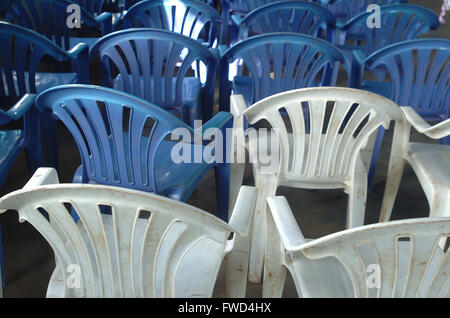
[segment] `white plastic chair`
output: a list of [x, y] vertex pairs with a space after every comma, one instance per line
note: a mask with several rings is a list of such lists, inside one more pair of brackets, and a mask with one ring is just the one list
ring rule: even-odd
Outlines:
[[[211, 297], [221, 263], [227, 254], [228, 295], [234, 297], [245, 297], [248, 260], [249, 240], [245, 237], [249, 226], [256, 194], [252, 187], [242, 187], [234, 213], [229, 225], [212, 215], [189, 205], [157, 195], [116, 187], [85, 184], [59, 184], [56, 170], [40, 167], [23, 189], [9, 194], [0, 199], [0, 209], [4, 212], [8, 209], [18, 210], [20, 222], [27, 221], [33, 225], [49, 243], [55, 253], [56, 265], [47, 290], [47, 297], [186, 297]], [[70, 214], [74, 210], [81, 220], [76, 224]], [[47, 212], [49, 219], [44, 216], [41, 212]], [[111, 215], [103, 213], [109, 210]]]
[[429, 203], [431, 217], [450, 217], [450, 145], [443, 145], [411, 142], [409, 141], [411, 125], [416, 130], [430, 138], [435, 139], [440, 139], [450, 135], [450, 118], [433, 126], [429, 124], [410, 107], [401, 107], [402, 110], [409, 124], [404, 126], [403, 130], [399, 132], [398, 144], [394, 147], [391, 153], [385, 190], [380, 217], [380, 222], [389, 221], [391, 216], [392, 211], [406, 162], [410, 164], [417, 176]]
[[268, 203], [272, 216], [268, 218], [268, 225], [273, 231], [271, 249], [273, 250], [272, 269], [281, 272], [282, 279], [264, 281], [265, 296], [280, 297], [283, 289], [286, 268], [291, 273], [299, 296], [308, 297], [385, 297], [432, 297], [450, 297], [450, 266], [449, 251], [442, 248], [440, 242], [450, 238], [450, 218], [431, 218], [413, 219], [368, 225], [332, 234], [309, 242], [305, 240], [293, 216], [287, 201], [284, 197], [270, 197]]
[[[238, 159], [244, 145], [249, 151], [249, 155], [254, 157], [255, 144], [261, 144], [261, 140], [249, 134], [248, 141], [244, 135], [244, 118], [252, 125], [262, 120], [266, 120], [274, 130], [280, 143], [280, 155], [279, 166], [275, 173], [266, 173], [263, 165], [259, 164], [258, 158], [252, 158], [255, 183], [258, 192], [254, 219], [249, 274], [249, 280], [255, 283], [260, 282], [264, 260], [264, 250], [265, 238], [272, 234], [265, 231], [266, 207], [266, 198], [275, 195], [278, 186], [312, 189], [335, 189], [342, 188], [349, 196], [347, 211], [347, 229], [363, 225], [364, 221], [367, 189], [367, 168], [371, 158], [376, 130], [381, 126], [388, 130], [391, 121], [397, 121], [396, 128], [402, 125], [403, 117], [399, 107], [389, 99], [361, 90], [332, 87], [317, 87], [289, 91], [268, 97], [247, 108], [244, 99], [241, 95], [231, 95], [231, 110], [235, 118], [233, 136], [233, 160]], [[242, 183], [244, 171], [244, 164], [234, 164], [231, 168], [231, 199], [230, 206], [233, 206], [233, 199], [237, 194], [236, 190]], [[282, 117], [283, 112], [288, 114], [288, 119]], [[288, 131], [289, 122], [293, 132]]]

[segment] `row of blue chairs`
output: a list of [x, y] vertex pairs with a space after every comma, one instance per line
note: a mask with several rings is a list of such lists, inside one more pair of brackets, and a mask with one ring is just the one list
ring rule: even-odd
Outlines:
[[[449, 117], [449, 40], [429, 39], [411, 40], [438, 27], [437, 17], [427, 9], [410, 5], [381, 6], [383, 28], [367, 29], [366, 23], [369, 13], [363, 13], [346, 23], [336, 6], [323, 6], [295, 1], [282, 2], [264, 6], [240, 17], [234, 13], [245, 12], [228, 7], [237, 30], [233, 47], [217, 46], [218, 18], [185, 28], [188, 15], [183, 15], [183, 23], [179, 24], [179, 14], [169, 6], [172, 23], [150, 19], [146, 26], [145, 14], [154, 17], [151, 10], [143, 11], [131, 19], [132, 8], [149, 7], [160, 1], [145, 1], [135, 4], [125, 14], [119, 11], [115, 22], [111, 14], [90, 6], [93, 2], [81, 3], [86, 10], [83, 27], [75, 36], [57, 21], [50, 23], [48, 28], [40, 27], [60, 13], [59, 19], [68, 15], [64, 10], [70, 1], [16, 1], [6, 15], [10, 21], [23, 26], [0, 22], [1, 56], [0, 99], [5, 110], [0, 113], [0, 125], [24, 118], [24, 129], [1, 131], [0, 185], [19, 152], [26, 149], [30, 171], [42, 165], [40, 130], [44, 136], [44, 150], [50, 166], [57, 166], [56, 119], [61, 120], [73, 134], [81, 154], [82, 163], [74, 177], [74, 182], [91, 182], [121, 186], [154, 192], [180, 200], [186, 201], [203, 176], [211, 169], [215, 168], [219, 216], [227, 219], [229, 168], [228, 164], [206, 163], [173, 166], [166, 159], [173, 143], [165, 139], [175, 128], [184, 127], [194, 135], [208, 128], [215, 127], [223, 130], [233, 125], [229, 111], [229, 94], [243, 94], [248, 105], [273, 94], [295, 88], [336, 85], [341, 64], [351, 86], [366, 89], [391, 98], [399, 104], [415, 107], [426, 119], [441, 120]], [[55, 86], [90, 82], [89, 66], [96, 57], [100, 60], [103, 88], [88, 86]], [[215, 82], [218, 68], [220, 84], [220, 113], [213, 116]], [[46, 14], [40, 22], [30, 12], [44, 10]], [[88, 42], [83, 35], [91, 36], [91, 25], [99, 33]], [[41, 71], [50, 59], [55, 72]], [[377, 81], [363, 80], [367, 72], [375, 75]], [[194, 127], [194, 119], [203, 119], [204, 127]], [[286, 23], [264, 24], [267, 19]], [[381, 131], [375, 147], [381, 147]], [[36, 94], [46, 91], [37, 100], [34, 108]], [[204, 9], [197, 21], [207, 15]], [[195, 0], [184, 2], [200, 6]], [[130, 29], [113, 32], [116, 27]], [[222, 33], [226, 23], [222, 15]], [[291, 23], [301, 18], [302, 24]], [[227, 8], [223, 0], [222, 11]], [[181, 120], [168, 113], [175, 113]]]

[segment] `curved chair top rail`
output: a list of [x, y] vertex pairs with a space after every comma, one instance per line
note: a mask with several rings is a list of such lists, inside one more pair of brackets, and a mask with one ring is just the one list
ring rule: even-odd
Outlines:
[[254, 20], [259, 18], [281, 10], [295, 10], [300, 9], [311, 11], [322, 18], [323, 21], [328, 25], [335, 25], [336, 19], [332, 12], [320, 5], [312, 2], [290, 1], [280, 1], [266, 4], [251, 11], [242, 19], [241, 24], [245, 26], [251, 24]]
[[[332, 87], [315, 87], [289, 91], [270, 96], [254, 104], [243, 111], [238, 117], [245, 116], [250, 124], [254, 124], [261, 120], [266, 120], [279, 136], [281, 156], [279, 172], [283, 182], [287, 180], [294, 180], [320, 183], [324, 180], [338, 183], [348, 181], [356, 167], [359, 153], [369, 136], [381, 126], [388, 128], [391, 121], [403, 122], [404, 118], [400, 109], [393, 101], [382, 96], [355, 89]], [[284, 120], [282, 114], [284, 110], [287, 114], [292, 130], [293, 141], [289, 139], [288, 123]], [[331, 114], [329, 120], [326, 119], [327, 113]]]
[[156, 159], [158, 151], [165, 138], [178, 128], [193, 132], [189, 126], [173, 115], [159, 107], [135, 96], [108, 88], [88, 85], [65, 85], [49, 89], [40, 94], [35, 101], [38, 109], [52, 109], [53, 115], [64, 123], [72, 134], [78, 146], [83, 163], [83, 168], [90, 180], [100, 184], [111, 184], [145, 191], [161, 193], [168, 189], [161, 189], [157, 181], [156, 173], [158, 166]]
[[344, 62], [344, 57], [338, 48], [324, 40], [307, 35], [289, 32], [274, 32], [274, 33], [258, 35], [251, 37], [240, 42], [231, 47], [224, 53], [223, 58], [231, 63], [242, 54], [241, 53], [255, 48], [269, 44], [296, 44], [304, 46], [304, 45], [313, 47], [317, 50], [323, 51], [327, 59]]
[[[220, 16], [214, 8], [204, 2], [189, 0], [150, 0], [148, 1], [142, 1], [137, 3], [130, 8], [122, 18], [125, 27], [135, 27], [133, 28], [145, 27], [163, 29], [174, 32], [179, 33], [197, 40], [201, 37], [211, 47], [217, 39], [220, 20]], [[209, 30], [207, 34], [202, 34], [205, 30]]]
[[[211, 297], [217, 275], [223, 258], [229, 250], [228, 237], [235, 231], [227, 224], [210, 214], [189, 205], [160, 196], [148, 193], [115, 187], [85, 184], [62, 184], [60, 185], [47, 185], [13, 192], [0, 199], [0, 208], [3, 212], [8, 209], [18, 210], [20, 222], [27, 221], [35, 227], [50, 244], [55, 253], [57, 268], [65, 283], [69, 277], [68, 266], [79, 265], [81, 277], [81, 288], [70, 289], [64, 282], [63, 296], [96, 297]], [[73, 208], [80, 217], [81, 222], [75, 223], [70, 213]], [[105, 208], [112, 212], [110, 217], [100, 214]], [[44, 211], [48, 213], [50, 221], [40, 213]]]
[[[367, 280], [362, 278], [367, 277], [368, 259], [363, 254], [373, 253], [376, 266], [380, 267], [381, 288], [375, 289], [378, 297], [425, 297], [439, 297], [441, 292], [445, 292], [445, 286], [448, 282], [448, 270], [450, 265], [448, 249], [445, 253], [439, 246], [441, 239], [449, 238], [450, 230], [450, 218], [422, 218], [374, 224], [338, 232], [299, 246], [295, 251], [300, 251], [307, 257], [311, 259], [319, 259], [327, 257], [335, 257], [342, 263], [351, 279], [353, 285], [355, 297], [367, 297], [368, 293]], [[399, 243], [409, 243], [409, 252], [406, 270], [406, 284], [403, 280], [404, 286], [401, 286], [398, 270]], [[440, 255], [440, 262], [432, 266], [433, 259]], [[431, 282], [425, 283], [425, 275], [430, 275]], [[409, 241], [399, 242], [406, 237]]]
[[407, 41], [390, 45], [375, 52], [364, 61], [368, 70], [373, 70], [377, 68], [384, 68], [390, 75], [392, 81], [391, 98], [400, 105], [405, 106], [411, 106], [423, 116], [437, 116], [442, 115], [446, 118], [448, 117], [450, 97], [450, 40], [446, 39], [419, 39]]

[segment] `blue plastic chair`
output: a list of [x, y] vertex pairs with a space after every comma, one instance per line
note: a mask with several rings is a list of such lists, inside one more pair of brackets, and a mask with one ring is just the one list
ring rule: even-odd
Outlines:
[[[401, 106], [412, 106], [426, 121], [441, 121], [450, 118], [450, 39], [417, 39], [394, 44], [377, 51], [364, 60], [365, 68], [368, 72], [381, 71], [390, 75], [375, 81], [364, 81], [361, 88], [388, 97]], [[384, 129], [379, 129], [378, 135], [375, 144], [369, 175], [369, 185], [373, 184], [376, 165], [384, 134]], [[450, 145], [450, 137], [441, 140], [442, 144]]]
[[[235, 16], [234, 20], [238, 27], [238, 41], [255, 35], [276, 32], [289, 32], [307, 34], [317, 37], [323, 37], [331, 42], [334, 28], [335, 28], [336, 20], [333, 14], [327, 9], [319, 5], [314, 3], [295, 1], [282, 1], [264, 5], [252, 11], [244, 17]], [[322, 32], [325, 32], [325, 36], [323, 36]]]
[[214, 8], [200, 1], [194, 0], [173, 0], [169, 1], [163, 0], [150, 0], [139, 2], [127, 10], [122, 19], [123, 28], [149, 28], [162, 29], [182, 34], [193, 39], [202, 41], [206, 47], [212, 47], [217, 45], [220, 22], [220, 16]]
[[[344, 62], [344, 57], [340, 51], [329, 42], [306, 35], [284, 32], [254, 36], [238, 43], [223, 53], [220, 63], [220, 110], [229, 110], [229, 100], [231, 93], [243, 95], [248, 106], [264, 98], [274, 94], [298, 88], [317, 86], [333, 86], [334, 84], [331, 80], [334, 65], [338, 62]], [[248, 69], [248, 75], [244, 73]]]
[[367, 21], [372, 12], [364, 12], [349, 21], [348, 23], [341, 27], [336, 36], [336, 42], [343, 51], [351, 65], [350, 87], [358, 88], [361, 80], [361, 61], [372, 53], [388, 45], [402, 41], [414, 39], [430, 31], [430, 29], [437, 29], [440, 24], [438, 18], [434, 12], [427, 8], [415, 5], [405, 4], [394, 4], [380, 7], [381, 19], [381, 28], [368, 28]]
[[7, 20], [15, 24], [23, 26], [33, 30], [43, 35], [65, 50], [69, 50], [79, 43], [86, 43], [91, 47], [101, 36], [112, 32], [112, 18], [111, 13], [105, 12], [97, 16], [93, 16], [80, 5], [81, 21], [81, 28], [70, 29], [67, 25], [67, 20], [71, 12], [67, 12], [68, 6], [75, 3], [68, 0], [16, 0], [7, 12], [6, 16]]
[[333, 13], [338, 21], [342, 23], [345, 23], [359, 14], [363, 12], [366, 12], [369, 5], [374, 4], [381, 6], [393, 4], [406, 3], [409, 1], [405, 0], [332, 0], [328, 1], [326, 0], [322, 2]]
[[[203, 153], [212, 153], [210, 145], [204, 145], [196, 140], [207, 128], [218, 128], [226, 137], [226, 129], [232, 127], [232, 116], [228, 113], [221, 112], [203, 126], [195, 130], [161, 108], [137, 97], [105, 87], [82, 85], [66, 85], [49, 89], [37, 97], [36, 104], [39, 110], [51, 109], [55, 117], [63, 122], [72, 134], [78, 146], [82, 163], [75, 174], [74, 183], [95, 183], [123, 187], [155, 193], [185, 202], [190, 196], [204, 175], [212, 168], [216, 168], [216, 185], [219, 216], [226, 221], [228, 217], [229, 177], [229, 164], [220, 163], [220, 156], [215, 148], [215, 152], [219, 157], [218, 162], [207, 163], [204, 159], [193, 163], [174, 163], [171, 156], [172, 149], [179, 142], [168, 140], [176, 129], [183, 129], [192, 136], [192, 142], [187, 144], [195, 161], [196, 151]], [[228, 142], [222, 144], [224, 152]], [[222, 147], [217, 142], [217, 148]]]
[[[0, 102], [4, 107], [13, 105], [26, 94], [36, 94], [56, 85], [80, 82], [85, 84], [88, 80], [88, 48], [86, 44], [81, 44], [66, 52], [46, 38], [35, 32], [26, 28], [5, 22], [0, 22], [0, 40], [2, 44], [0, 48], [0, 70], [3, 75], [0, 79]], [[56, 124], [49, 114], [39, 114], [45, 142], [45, 150], [48, 166], [57, 167], [57, 155]], [[72, 64], [72, 72], [62, 73], [42, 72], [43, 67], [47, 69], [50, 63], [53, 67], [61, 66], [65, 63]], [[38, 135], [40, 131], [36, 130], [32, 134]]]
[[[214, 91], [217, 69], [217, 56], [199, 42], [179, 34], [163, 30], [140, 28], [115, 32], [100, 39], [95, 45], [91, 52], [91, 61], [96, 55], [100, 58], [102, 70], [102, 86], [111, 87], [140, 97], [173, 112], [193, 127], [194, 121], [201, 119], [205, 122], [211, 118], [213, 113]], [[196, 75], [189, 76], [195, 70]]]

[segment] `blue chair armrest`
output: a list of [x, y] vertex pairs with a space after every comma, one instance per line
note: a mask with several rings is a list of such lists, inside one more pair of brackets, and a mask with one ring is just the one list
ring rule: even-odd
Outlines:
[[228, 46], [223, 44], [218, 46], [218, 51], [220, 58], [223, 56], [228, 49]]
[[243, 19], [243, 18], [235, 14], [232, 14], [231, 16], [231, 20], [233, 23], [234, 24], [237, 26], [239, 26], [241, 23]]
[[94, 18], [101, 26], [102, 31], [102, 35], [106, 35], [112, 32], [112, 13], [108, 12], [104, 12], [101, 14]]
[[[36, 94], [25, 94], [16, 104], [9, 109], [10, 110], [4, 111], [0, 110], [0, 123], [12, 120], [17, 120], [21, 118], [34, 104], [36, 98]], [[2, 117], [6, 117], [6, 119], [2, 121]]]
[[89, 84], [89, 46], [85, 43], [80, 43], [70, 50], [66, 52], [70, 57], [76, 61], [75, 65], [76, 69], [76, 72], [78, 76], [78, 83]]

